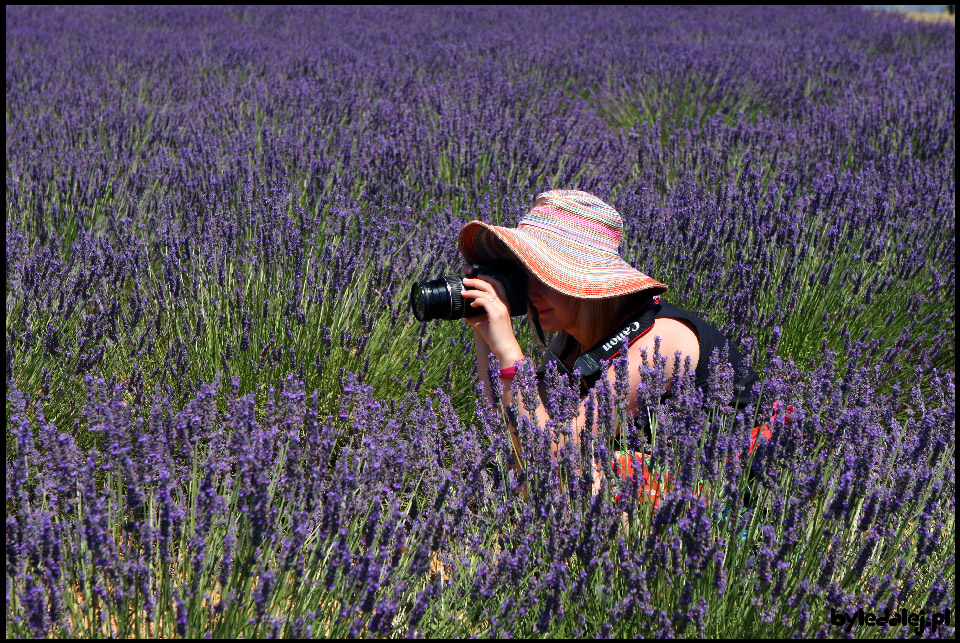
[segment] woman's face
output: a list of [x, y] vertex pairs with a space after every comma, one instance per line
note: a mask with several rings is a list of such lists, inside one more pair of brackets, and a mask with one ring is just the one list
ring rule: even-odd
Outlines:
[[544, 331], [557, 331], [574, 329], [578, 326], [577, 313], [577, 303], [575, 299], [558, 292], [547, 286], [527, 269], [528, 282], [527, 286], [528, 294], [538, 313], [540, 325]]

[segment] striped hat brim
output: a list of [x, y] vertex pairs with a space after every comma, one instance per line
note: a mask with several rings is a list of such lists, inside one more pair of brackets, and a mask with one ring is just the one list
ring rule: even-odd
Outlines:
[[586, 299], [605, 299], [647, 291], [652, 296], [666, 292], [669, 286], [655, 280], [632, 267], [617, 254], [593, 248], [572, 248], [569, 239], [542, 229], [500, 227], [473, 220], [461, 228], [458, 238], [458, 248], [468, 263], [476, 263], [503, 259], [520, 262], [549, 287], [569, 296]]

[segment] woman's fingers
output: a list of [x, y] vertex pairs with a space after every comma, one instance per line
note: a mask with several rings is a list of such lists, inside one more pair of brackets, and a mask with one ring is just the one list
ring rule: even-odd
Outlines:
[[470, 305], [480, 305], [486, 302], [490, 299], [496, 296], [496, 293], [491, 293], [487, 291], [473, 290], [465, 290], [460, 293], [464, 297], [473, 299]]
[[481, 291], [487, 293], [491, 296], [496, 296], [505, 301], [505, 290], [498, 282], [494, 283], [481, 278], [469, 278], [463, 280], [464, 285], [478, 291]]
[[493, 288], [493, 284], [491, 282], [481, 278], [474, 278], [468, 277], [463, 279], [463, 284], [478, 289], [483, 289], [487, 287]]
[[493, 288], [485, 289], [475, 288], [477, 289], [471, 289], [463, 290], [460, 294], [464, 297], [470, 297], [479, 300], [494, 298], [500, 299], [501, 301], [505, 299]]
[[463, 288], [462, 293], [472, 292], [470, 293], [486, 292], [490, 292], [494, 290], [490, 285], [483, 281], [472, 279], [463, 279]]
[[478, 279], [464, 279], [464, 286], [468, 288], [462, 291], [460, 295], [473, 297], [492, 296], [496, 295], [495, 289], [488, 283]]

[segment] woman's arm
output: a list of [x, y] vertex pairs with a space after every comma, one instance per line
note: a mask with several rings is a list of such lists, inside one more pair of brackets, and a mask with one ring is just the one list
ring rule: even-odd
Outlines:
[[[494, 404], [492, 391], [493, 391], [489, 376], [489, 355], [491, 351], [486, 341], [476, 328], [474, 330], [477, 355], [478, 375], [483, 387], [485, 396], [492, 406]], [[508, 419], [507, 425], [510, 431], [514, 447], [514, 463], [517, 467], [521, 466], [521, 450], [516, 428]], [[511, 382], [503, 381], [505, 396]], [[509, 401], [505, 399], [503, 402], [505, 407], [509, 407]], [[507, 365], [501, 364], [502, 369]], [[511, 396], [508, 400], [512, 400]]]
[[477, 329], [474, 329], [476, 353], [477, 353], [478, 377], [481, 383], [485, 396], [492, 406], [493, 405], [492, 386], [488, 376], [489, 366], [489, 360], [490, 348], [486, 341]]
[[[462, 296], [471, 300], [470, 307], [482, 306], [487, 314], [463, 319], [474, 329], [477, 354], [478, 376], [483, 385], [485, 397], [492, 403], [492, 388], [488, 374], [489, 360], [488, 356], [491, 352], [497, 357], [501, 368], [509, 368], [525, 357], [514, 335], [510, 315], [505, 305], [507, 298], [503, 285], [486, 275], [474, 278], [465, 279]], [[508, 418], [508, 424], [514, 445], [516, 462], [520, 464], [522, 451], [516, 425], [520, 417]], [[500, 380], [503, 386], [502, 404], [508, 409], [513, 401], [515, 380]], [[540, 401], [538, 392], [537, 406], [533, 420], [541, 427], [545, 427], [551, 418]], [[581, 422], [574, 421], [573, 438], [579, 446], [579, 432], [584, 425], [585, 407], [581, 402], [579, 415]], [[551, 443], [551, 457], [555, 461], [560, 447], [563, 443], [563, 437], [559, 436], [560, 443]], [[466, 276], [473, 273], [472, 266], [464, 265], [461, 269]], [[529, 413], [523, 405], [519, 404], [519, 415], [529, 417]]]
[[[526, 417], [534, 421], [541, 427], [545, 427], [551, 419], [540, 399], [539, 390], [537, 394], [538, 405], [535, 411], [535, 418], [531, 418], [529, 413], [522, 402], [518, 404], [519, 410], [518, 423], [521, 417]], [[513, 380], [503, 380], [503, 391], [502, 402], [505, 407], [509, 407], [513, 400], [515, 394], [520, 394], [516, 376]], [[551, 441], [551, 459], [556, 461], [560, 447], [565, 443], [563, 435], [557, 435], [555, 440]], [[511, 423], [510, 428], [518, 454], [520, 453], [520, 445], [517, 427]], [[574, 443], [579, 446], [579, 428], [574, 421], [573, 434]], [[580, 415], [585, 417], [585, 407], [581, 402]]]

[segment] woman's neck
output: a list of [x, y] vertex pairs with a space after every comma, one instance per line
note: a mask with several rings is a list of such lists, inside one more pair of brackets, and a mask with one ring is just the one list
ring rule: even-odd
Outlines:
[[635, 306], [631, 306], [629, 310], [620, 320], [604, 331], [597, 337], [585, 337], [581, 329], [577, 328], [566, 331], [570, 337], [577, 341], [576, 354], [578, 357], [593, 347], [610, 333], [622, 325], [650, 301], [650, 296]]
[[577, 343], [574, 347], [574, 359], [580, 356], [595, 345], [601, 338], [598, 338], [592, 341], [587, 342], [582, 340], [583, 335], [568, 331], [569, 337]]
[[575, 340], [578, 344], [576, 348], [577, 352], [577, 356], [581, 355], [595, 345], [604, 336], [593, 338], [585, 335], [580, 327], [567, 330], [568, 335]]
[[575, 350], [575, 355], [578, 357], [587, 351], [591, 347], [595, 344], [595, 342], [587, 343], [578, 339], [574, 334], [569, 335], [573, 338], [576, 343]]

